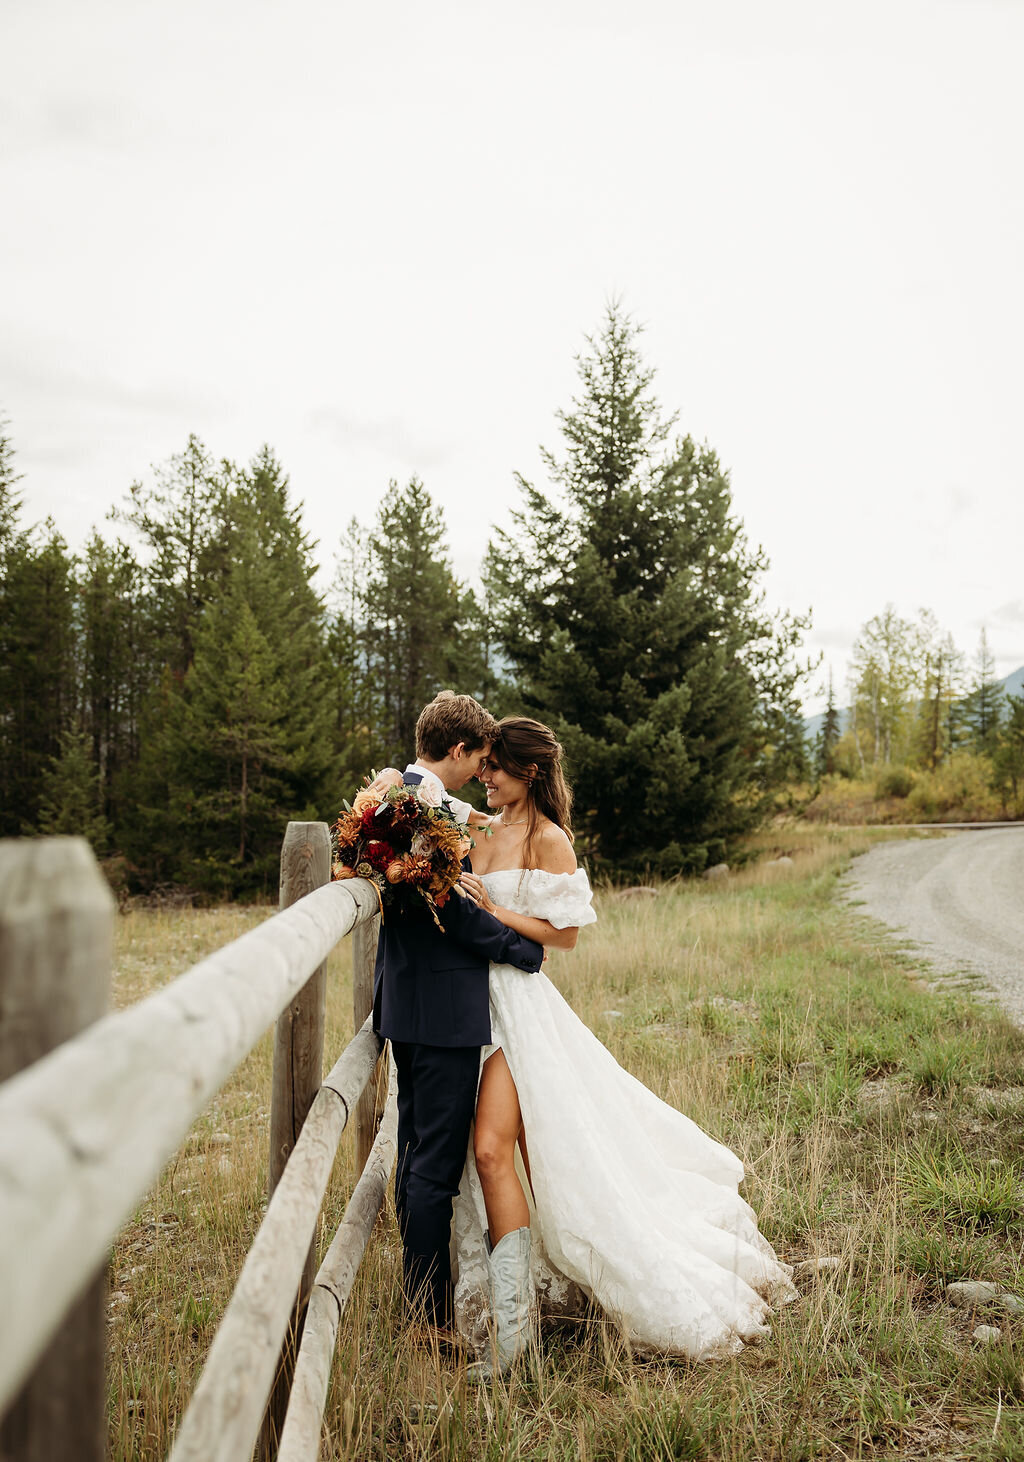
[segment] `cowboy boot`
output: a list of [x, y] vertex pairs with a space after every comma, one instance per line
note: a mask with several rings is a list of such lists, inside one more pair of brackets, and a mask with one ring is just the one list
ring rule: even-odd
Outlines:
[[487, 1383], [497, 1375], [503, 1375], [528, 1347], [530, 1336], [531, 1284], [530, 1262], [531, 1250], [531, 1231], [528, 1226], [507, 1233], [493, 1248], [488, 1259], [492, 1309], [492, 1360], [475, 1362], [468, 1368], [467, 1376], [470, 1381]]

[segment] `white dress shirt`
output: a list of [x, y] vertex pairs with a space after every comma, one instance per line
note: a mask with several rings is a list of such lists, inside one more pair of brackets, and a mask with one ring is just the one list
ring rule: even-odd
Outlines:
[[471, 805], [452, 796], [444, 787], [439, 777], [432, 771], [416, 763], [407, 766], [405, 772], [418, 774], [422, 780], [421, 784], [427, 795], [427, 800], [436, 805], [444, 804], [449, 808], [458, 822], [467, 823], [470, 815], [474, 810]]

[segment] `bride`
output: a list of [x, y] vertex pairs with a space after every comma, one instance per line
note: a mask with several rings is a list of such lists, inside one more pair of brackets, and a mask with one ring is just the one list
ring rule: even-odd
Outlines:
[[[794, 1298], [788, 1271], [759, 1232], [753, 1211], [736, 1191], [745, 1174], [739, 1158], [625, 1072], [544, 975], [493, 964], [490, 969], [491, 1046], [484, 1048], [474, 1132], [455, 1212], [456, 1312], [464, 1338], [479, 1349], [486, 1341], [489, 1309], [494, 1361], [503, 1371], [527, 1346], [533, 1289], [563, 1314], [581, 1292], [618, 1320], [632, 1344], [701, 1359], [728, 1353], [768, 1330], [769, 1302]], [[576, 866], [571, 839], [571, 797], [561, 767], [561, 748], [550, 729], [530, 718], [508, 717], [480, 776], [486, 788], [491, 836], [479, 840], [462, 883], [466, 894], [508, 926], [549, 947], [573, 949], [579, 928], [596, 921], [586, 872]], [[494, 1373], [486, 1362], [475, 1368], [479, 1380]]]

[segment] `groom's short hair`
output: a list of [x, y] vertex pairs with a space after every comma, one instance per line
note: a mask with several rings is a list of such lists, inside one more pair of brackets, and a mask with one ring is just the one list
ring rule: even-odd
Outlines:
[[497, 737], [498, 727], [496, 720], [471, 696], [458, 694], [448, 689], [439, 692], [435, 699], [423, 708], [416, 723], [416, 755], [434, 761], [441, 761], [455, 745], [463, 742], [468, 750], [476, 750]]

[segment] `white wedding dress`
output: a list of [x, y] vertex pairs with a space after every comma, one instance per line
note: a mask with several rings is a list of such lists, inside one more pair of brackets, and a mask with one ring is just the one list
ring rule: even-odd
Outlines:
[[[482, 1051], [483, 1060], [500, 1044], [518, 1089], [532, 1174], [532, 1272], [542, 1309], [563, 1314], [577, 1311], [589, 1296], [618, 1321], [634, 1346], [701, 1359], [727, 1354], [768, 1331], [769, 1306], [795, 1297], [789, 1273], [758, 1230], [753, 1210], [736, 1192], [745, 1172], [739, 1159], [624, 1070], [542, 973], [528, 974], [505, 964], [490, 966], [491, 1047]], [[468, 1343], [481, 1350], [486, 1344], [488, 1314], [485, 1210], [471, 1144], [453, 1221], [453, 1267], [457, 1323]], [[570, 875], [510, 869], [482, 877], [491, 899], [506, 908], [550, 921], [555, 927], [583, 926], [596, 921], [587, 874], [581, 869]]]

